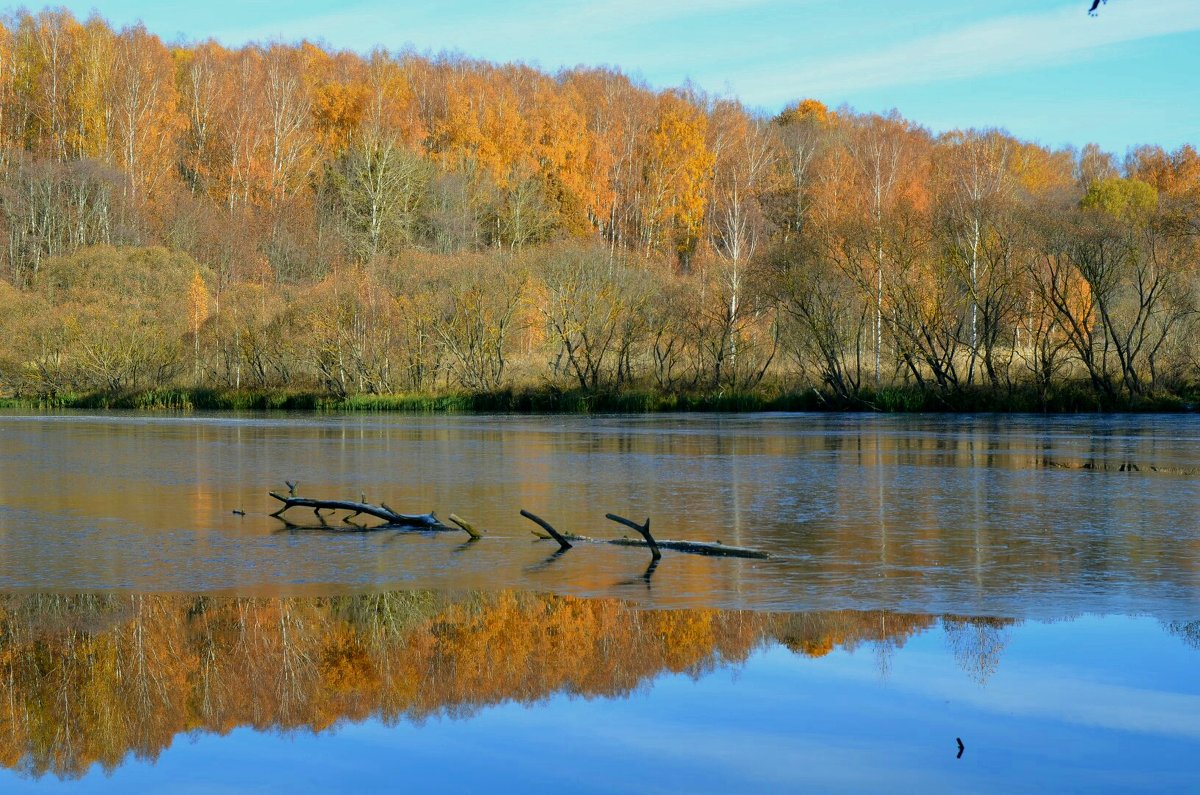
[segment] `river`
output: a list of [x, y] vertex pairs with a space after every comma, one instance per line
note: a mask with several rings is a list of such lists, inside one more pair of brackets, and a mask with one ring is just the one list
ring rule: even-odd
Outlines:
[[[1038, 770], [1049, 789], [1160, 789], [1191, 775], [1179, 761], [1200, 750], [1200, 691], [1190, 673], [1200, 658], [1200, 422], [1192, 415], [1040, 416], [827, 415], [497, 416], [26, 414], [0, 414], [0, 655], [8, 717], [0, 720], [0, 787], [19, 790], [208, 787], [281, 790], [336, 774], [313, 755], [338, 753], [342, 780], [370, 788], [388, 782], [366, 749], [411, 750], [413, 783], [437, 781], [443, 742], [484, 746], [443, 788], [468, 791], [512, 768], [512, 731], [556, 734], [520, 779], [526, 790], [775, 791], [808, 785], [846, 791], [878, 790], [900, 768], [927, 790], [1011, 791]], [[487, 532], [479, 542], [455, 532], [364, 531], [298, 508], [273, 518], [286, 479], [304, 496], [385, 502], [400, 512], [460, 514]], [[563, 553], [530, 534], [523, 507], [565, 530], [605, 540], [629, 533], [604, 514], [650, 519], [655, 536], [753, 547], [769, 554], [765, 561], [666, 553], [655, 567], [646, 549], [584, 542]], [[236, 762], [247, 745], [280, 759], [271, 776]], [[572, 765], [557, 759], [554, 742], [571, 744]], [[228, 677], [259, 670], [249, 684]]]

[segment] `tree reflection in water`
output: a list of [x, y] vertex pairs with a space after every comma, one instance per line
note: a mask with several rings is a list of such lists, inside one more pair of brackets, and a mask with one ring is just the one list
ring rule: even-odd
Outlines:
[[[558, 693], [589, 697], [629, 694], [666, 671], [700, 676], [723, 665], [742, 663], [754, 650], [777, 643], [808, 657], [869, 642], [885, 655], [913, 635], [938, 624], [937, 617], [876, 612], [771, 613], [717, 610], [642, 610], [628, 603], [511, 591], [451, 597], [427, 590], [324, 598], [233, 598], [138, 595], [0, 595], [0, 764], [34, 775], [82, 776], [94, 763], [113, 770], [130, 753], [152, 761], [181, 731], [227, 732], [239, 726], [279, 730], [322, 730], [342, 720], [420, 721], [432, 715], [466, 717], [482, 707], [507, 701], [534, 702]], [[1008, 620], [946, 618], [956, 660], [979, 679], [994, 671]]]

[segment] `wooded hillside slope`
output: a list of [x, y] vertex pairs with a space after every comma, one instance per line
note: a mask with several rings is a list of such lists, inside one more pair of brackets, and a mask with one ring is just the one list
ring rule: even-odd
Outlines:
[[9, 16], [0, 32], [0, 395], [55, 396], [178, 386], [224, 389], [314, 390], [335, 395], [549, 387], [596, 391], [812, 390], [844, 405], [898, 384], [944, 397], [975, 390], [1045, 396], [1063, 385], [1081, 385], [1106, 405], [1132, 404], [1161, 393], [1187, 394], [1200, 377], [1197, 334], [1200, 159], [1194, 148], [1141, 147], [1119, 159], [1094, 147], [1056, 151], [993, 129], [933, 133], [897, 115], [861, 114], [804, 99], [772, 118], [690, 88], [656, 91], [612, 69], [581, 68], [549, 74], [527, 66], [378, 50], [367, 57], [312, 45], [169, 45], [140, 27], [115, 31], [103, 20], [47, 11]]

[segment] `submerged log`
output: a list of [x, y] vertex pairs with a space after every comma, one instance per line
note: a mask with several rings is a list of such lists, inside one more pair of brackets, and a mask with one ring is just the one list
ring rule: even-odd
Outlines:
[[[752, 559], [769, 559], [772, 555], [764, 551], [749, 548], [727, 545], [717, 542], [704, 542], [680, 540], [656, 540], [658, 549], [667, 549], [692, 554], [720, 557], [730, 557]], [[629, 538], [607, 540], [608, 544], [643, 547], [650, 545], [644, 540]]]
[[[705, 542], [681, 540], [660, 540], [646, 537], [644, 533], [642, 539], [627, 538], [609, 539], [597, 538], [571, 533], [560, 533], [562, 540], [572, 542], [601, 543], [622, 546], [651, 548], [653, 561], [661, 558], [661, 552], [655, 553], [655, 550], [668, 549], [690, 554], [720, 557], [729, 557], [751, 559], [769, 559], [772, 555], [760, 550], [723, 544], [719, 542]], [[645, 525], [638, 525], [630, 520], [608, 514], [609, 519], [631, 527], [641, 532], [644, 527], [648, 534], [649, 519]], [[548, 540], [555, 537], [546, 532], [530, 530], [535, 536]], [[528, 513], [522, 510], [522, 515]]]
[[324, 518], [320, 515], [322, 510], [341, 510], [352, 512], [343, 520], [349, 523], [349, 520], [358, 515], [367, 515], [383, 520], [386, 526], [420, 528], [431, 530], [449, 530], [453, 529], [442, 524], [433, 512], [425, 514], [400, 514], [383, 503], [376, 505], [364, 502], [345, 500], [327, 500], [299, 497], [290, 493], [287, 497], [271, 490], [270, 496], [283, 503], [283, 507], [270, 515], [281, 519], [284, 512], [295, 507], [303, 507], [312, 508], [318, 519], [324, 524]]

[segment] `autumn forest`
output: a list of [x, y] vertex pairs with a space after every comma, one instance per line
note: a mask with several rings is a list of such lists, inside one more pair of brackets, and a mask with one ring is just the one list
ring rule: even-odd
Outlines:
[[237, 393], [318, 394], [345, 401], [388, 394], [494, 395], [533, 390], [602, 394], [806, 396], [818, 406], [863, 407], [997, 405], [1023, 408], [1165, 406], [1195, 399], [1200, 367], [1196, 338], [1200, 292], [1200, 157], [1190, 145], [1171, 152], [1149, 144], [1119, 156], [1095, 148], [1053, 149], [991, 129], [934, 133], [897, 114], [866, 114], [800, 99], [774, 116], [690, 87], [657, 91], [613, 69], [579, 68], [551, 74], [523, 65], [380, 50], [364, 55], [303, 43], [226, 48], [215, 43], [168, 44], [140, 27], [115, 30], [103, 20], [48, 11], [8, 16], [0, 29], [0, 398], [68, 402], [89, 395]]

